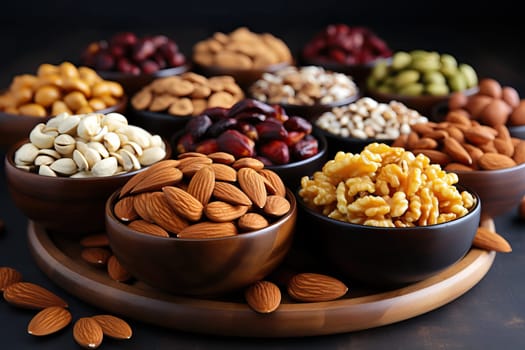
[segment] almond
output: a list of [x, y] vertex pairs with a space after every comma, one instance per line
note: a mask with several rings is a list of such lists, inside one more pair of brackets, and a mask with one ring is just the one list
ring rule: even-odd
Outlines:
[[305, 302], [318, 302], [335, 300], [343, 296], [347, 293], [348, 289], [344, 283], [333, 277], [316, 273], [301, 273], [293, 276], [288, 283], [287, 290], [288, 294], [295, 300]]
[[0, 267], [0, 291], [4, 291], [8, 286], [18, 282], [22, 281], [22, 274], [17, 270], [13, 268], [9, 267]]
[[264, 182], [264, 178], [253, 169], [249, 168], [242, 168], [238, 170], [238, 181], [241, 188], [256, 206], [260, 208], [263, 208], [266, 202], [267, 195], [266, 188]]
[[188, 185], [187, 192], [200, 201], [204, 207], [209, 201], [213, 192], [215, 184], [215, 172], [211, 166], [204, 166], [196, 172], [190, 181]]
[[468, 165], [472, 165], [472, 159], [469, 154], [461, 144], [455, 139], [451, 137], [446, 137], [443, 141], [443, 151], [449, 155], [452, 159], [463, 164]]
[[421, 137], [423, 138], [419, 138], [414, 144], [414, 148], [420, 149], [435, 149], [438, 145], [437, 141], [431, 138], [427, 137]]
[[447, 128], [446, 132], [451, 138], [455, 139], [462, 144], [463, 144], [465, 140], [463, 132], [461, 130], [454, 126], [451, 126]]
[[265, 206], [263, 207], [263, 211], [267, 214], [273, 216], [282, 216], [289, 212], [291, 206], [289, 201], [285, 197], [275, 195], [271, 195], [267, 197]]
[[156, 191], [160, 190], [163, 186], [170, 186], [175, 184], [179, 182], [183, 177], [183, 173], [177, 168], [167, 167], [169, 168], [164, 168], [150, 174], [144, 178], [131, 190], [130, 194], [136, 194], [144, 192]]
[[395, 139], [391, 146], [394, 147], [408, 148], [407, 143], [408, 138], [408, 134], [401, 134], [400, 136]]
[[492, 97], [496, 99], [500, 99], [502, 94], [502, 88], [500, 84], [497, 80], [490, 78], [483, 78], [479, 83], [479, 90], [478, 94], [480, 95], [484, 95]]
[[516, 165], [516, 162], [511, 158], [502, 154], [494, 153], [485, 153], [479, 158], [477, 162], [479, 167], [484, 170], [493, 170], [512, 167]]
[[232, 154], [224, 152], [214, 152], [207, 155], [214, 163], [219, 163], [229, 165], [234, 163], [235, 159], [235, 158]]
[[408, 135], [406, 143], [406, 147], [409, 149], [414, 149], [416, 144], [419, 139], [417, 132], [413, 131], [411, 131]]
[[216, 222], [226, 222], [238, 219], [248, 211], [249, 206], [237, 205], [233, 205], [229, 203], [221, 201], [213, 201], [208, 203], [204, 209], [204, 213], [209, 220]]
[[[280, 176], [272, 170], [268, 169], [262, 169], [258, 172], [264, 179], [268, 180], [265, 184], [268, 192], [277, 195], [284, 197], [286, 196], [286, 188]], [[273, 189], [271, 192], [268, 186], [268, 181]]]
[[99, 324], [101, 328], [104, 335], [112, 338], [119, 339], [130, 339], [132, 336], [132, 330], [128, 323], [122, 319], [112, 315], [96, 315], [91, 317], [93, 319]]
[[268, 281], [257, 281], [246, 289], [245, 294], [245, 298], [248, 305], [255, 311], [261, 313], [270, 313], [274, 311], [279, 307], [281, 300], [281, 293], [279, 287], [273, 283]]
[[219, 223], [209, 222], [203, 222], [194, 224], [187, 227], [176, 235], [179, 238], [191, 238], [198, 239], [217, 238], [222, 237], [233, 236], [237, 234], [237, 230], [235, 225], [230, 222]]
[[[171, 186], [167, 186], [162, 189], [169, 204], [174, 211], [183, 217], [191, 221], [198, 221], [202, 216], [203, 210], [203, 206], [201, 202], [190, 194], [182, 189], [175, 187]], [[192, 158], [184, 158], [187, 159], [194, 159]]]
[[109, 258], [112, 254], [108, 249], [99, 247], [91, 247], [89, 248], [84, 248], [81, 252], [81, 257], [83, 260], [96, 267], [105, 267]]
[[214, 163], [210, 165], [214, 171], [215, 175], [215, 179], [221, 181], [233, 182], [237, 181], [237, 171], [230, 166], [225, 164], [215, 163]]
[[86, 248], [91, 247], [102, 247], [109, 246], [109, 239], [107, 234], [103, 233], [99, 234], [94, 234], [83, 237], [80, 242], [81, 246]]
[[463, 146], [469, 154], [473, 162], [473, 165], [477, 165], [477, 161], [484, 153], [481, 149], [473, 145], [465, 143]]
[[218, 199], [223, 201], [234, 205], [238, 205], [251, 206], [252, 202], [246, 194], [234, 185], [226, 182], [222, 182], [218, 181], [215, 185], [213, 192], [213, 196]]
[[212, 160], [207, 157], [194, 156], [190, 157], [184, 158], [180, 160], [179, 168], [184, 175], [184, 176], [189, 177], [193, 176], [193, 174], [203, 166], [212, 164]]
[[148, 234], [160, 237], [170, 237], [168, 232], [164, 229], [161, 227], [157, 225], [144, 220], [135, 220], [129, 223], [128, 227], [136, 231], [146, 234]]
[[150, 174], [165, 168], [171, 167], [175, 168], [179, 165], [180, 161], [171, 159], [167, 159], [169, 160], [164, 160], [154, 164], [133, 176], [122, 188], [120, 192], [120, 198], [130, 193], [130, 192], [135, 186], [138, 183], [144, 178]]
[[412, 131], [416, 132], [419, 135], [425, 135], [433, 131], [433, 126], [428, 123], [416, 123], [410, 126]]
[[149, 198], [149, 204], [146, 209], [148, 213], [148, 217], [152, 220], [152, 222], [161, 227], [165, 230], [176, 234], [184, 228], [189, 225], [188, 221], [183, 218], [173, 210], [173, 209], [169, 204], [164, 193], [160, 192], [154, 192]]
[[[471, 122], [468, 116], [458, 111], [453, 110], [448, 113], [445, 118], [445, 121], [453, 124], [457, 127], [470, 127], [471, 123]], [[469, 104], [468, 103], [472, 101], [471, 100], [470, 98], [468, 102], [467, 105], [467, 110], [469, 106]]]
[[98, 348], [101, 344], [103, 339], [103, 332], [101, 327], [95, 319], [87, 317], [83, 317], [78, 319], [75, 323], [73, 329], [73, 336], [75, 341], [81, 346], [88, 349], [94, 349]]
[[153, 222], [152, 218], [149, 217], [148, 210], [149, 200], [153, 194], [148, 192], [144, 192], [139, 194], [132, 197], [133, 199], [133, 206], [136, 212], [139, 216], [142, 219], [149, 222]]
[[510, 138], [508, 139], [501, 139], [497, 138], [493, 140], [494, 147], [495, 147], [498, 153], [511, 157], [513, 156], [514, 152], [514, 147]]
[[18, 282], [5, 287], [3, 296], [5, 300], [12, 305], [29, 309], [41, 309], [52, 306], [68, 307], [68, 305], [65, 301], [50, 291], [38, 285], [28, 282]]
[[464, 135], [466, 140], [475, 145], [481, 145], [493, 140], [495, 136], [491, 128], [483, 126], [474, 126], [465, 130], [464, 131]]
[[515, 88], [508, 86], [506, 86], [502, 88], [502, 100], [506, 102], [512, 109], [514, 109], [519, 105], [520, 101], [520, 97], [518, 92]]
[[493, 250], [497, 252], [501, 252], [505, 253], [513, 251], [510, 245], [500, 234], [493, 231], [483, 227], [479, 227], [472, 243], [473, 246], [479, 248], [487, 250]]
[[504, 101], [499, 99], [494, 99], [483, 108], [480, 114], [480, 118], [481, 123], [491, 126], [500, 125], [506, 124], [506, 123], [511, 111], [511, 107]]
[[107, 271], [110, 278], [116, 281], [120, 282], [124, 282], [130, 280], [132, 276], [131, 275], [120, 263], [116, 257], [116, 256], [112, 255], [108, 260], [107, 265]]
[[525, 125], [525, 100], [521, 100], [518, 106], [514, 109], [509, 118], [510, 125], [516, 126], [519, 125]]
[[463, 135], [463, 133], [457, 128], [453, 126], [451, 126], [446, 130], [448, 131], [442, 130], [433, 130], [430, 132], [423, 134], [424, 138], [429, 138], [435, 140], [441, 140], [446, 137], [452, 135], [449, 135], [448, 130], [453, 129], [457, 130], [460, 134], [462, 137]]
[[114, 208], [114, 214], [119, 220], [124, 221], [132, 221], [138, 218], [139, 214], [136, 211], [134, 205], [134, 196], [128, 196], [121, 199], [115, 203]]
[[179, 160], [184, 159], [198, 157], [207, 157], [204, 153], [196, 152], [183, 152], [185, 153], [180, 153], [177, 157]]
[[444, 169], [447, 171], [451, 172], [460, 171], [471, 171], [475, 169], [471, 167], [460, 163], [450, 162], [452, 163], [447, 164]]
[[263, 216], [257, 213], [247, 213], [242, 216], [238, 220], [237, 224], [240, 230], [245, 231], [249, 231], [258, 230], [267, 227], [269, 224], [268, 220]]
[[58, 306], [52, 306], [43, 309], [34, 316], [29, 323], [27, 328], [27, 332], [32, 335], [37, 336], [43, 336], [51, 334], [59, 331], [67, 326], [72, 320], [72, 316], [70, 312], [66, 309], [62, 307]]
[[517, 143], [514, 149], [514, 151], [513, 158], [516, 163], [519, 164], [525, 163], [525, 141], [521, 141]]
[[257, 171], [263, 169], [264, 167], [264, 163], [259, 160], [255, 158], [249, 157], [244, 157], [237, 159], [232, 165], [233, 168], [238, 170], [239, 169], [244, 167], [248, 167], [253, 169]]
[[415, 149], [411, 151], [416, 155], [421, 153], [428, 157], [432, 163], [439, 164], [443, 166], [449, 163], [451, 160], [450, 156], [449, 156], [445, 153], [440, 151], [427, 149]]

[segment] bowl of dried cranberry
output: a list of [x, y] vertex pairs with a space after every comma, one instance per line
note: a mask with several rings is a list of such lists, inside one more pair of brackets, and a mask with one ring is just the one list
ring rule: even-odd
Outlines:
[[237, 159], [245, 157], [253, 157], [261, 161], [264, 166], [278, 173], [288, 187], [293, 188], [299, 185], [302, 176], [310, 175], [322, 164], [326, 161], [327, 153], [327, 142], [323, 134], [314, 129], [311, 123], [305, 118], [298, 116], [289, 116], [281, 106], [268, 104], [252, 99], [243, 99], [235, 104], [230, 108], [211, 108], [204, 111], [202, 115], [194, 117], [186, 123], [185, 128], [173, 134], [171, 141], [175, 155], [186, 152], [197, 152], [207, 154], [215, 152], [226, 152], [231, 154]]
[[190, 66], [185, 56], [180, 50], [176, 42], [172, 39], [164, 35], [145, 36], [141, 37], [132, 32], [119, 32], [110, 37], [109, 40], [100, 40], [89, 43], [81, 54], [81, 63], [94, 69], [105, 79], [120, 82], [129, 96], [141, 88], [157, 78], [181, 74], [189, 70]]

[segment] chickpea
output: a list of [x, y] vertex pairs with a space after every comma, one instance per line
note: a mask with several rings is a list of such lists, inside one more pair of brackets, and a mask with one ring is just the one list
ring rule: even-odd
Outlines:
[[50, 85], [55, 86], [60, 88], [63, 87], [64, 81], [62, 77], [56, 74], [50, 74], [39, 78], [34, 87], [36, 89], [40, 88], [41, 87]]
[[88, 103], [85, 97], [81, 92], [78, 91], [74, 91], [69, 93], [64, 97], [64, 101], [66, 104], [70, 109], [75, 111], [88, 104]]
[[98, 98], [93, 98], [88, 101], [89, 106], [94, 110], [97, 111], [105, 109], [107, 107], [105, 102], [102, 99]]
[[79, 91], [87, 97], [91, 97], [91, 90], [89, 86], [83, 81], [78, 78], [77, 78], [68, 77], [64, 78], [64, 84], [63, 86], [65, 90]]
[[37, 84], [38, 80], [36, 76], [28, 74], [24, 74], [22, 75], [16, 76], [10, 86], [10, 88], [14, 90], [22, 88], [32, 88]]
[[52, 74], [59, 74], [59, 70], [57, 66], [51, 64], [45, 63], [43, 64], [42, 64], [38, 67], [37, 74], [38, 77], [41, 77]]
[[104, 95], [99, 97], [103, 100], [107, 107], [113, 106], [117, 104], [118, 102], [115, 98], [110, 95]]
[[76, 111], [77, 114], [83, 114], [92, 113], [94, 111], [89, 105], [85, 105], [83, 106], [77, 110]]
[[64, 77], [74, 78], [78, 78], [79, 77], [79, 73], [75, 65], [74, 65], [70, 62], [64, 62], [59, 65], [59, 67], [60, 75]]
[[53, 103], [52, 108], [51, 115], [55, 116], [59, 114], [64, 113], [73, 114], [73, 113], [69, 107], [65, 104], [65, 102], [58, 100]]
[[0, 109], [15, 108], [16, 108], [17, 104], [15, 99], [12, 93], [10, 92], [8, 92], [0, 96]]
[[35, 102], [43, 106], [44, 107], [48, 107], [50, 106], [61, 97], [61, 95], [60, 91], [57, 87], [50, 85], [46, 85], [41, 87], [36, 91], [34, 101], [35, 99]]
[[30, 104], [25, 104], [19, 107], [19, 113], [22, 115], [34, 116], [39, 117], [45, 117], [47, 113], [45, 109], [41, 105], [33, 103], [28, 103]]
[[32, 100], [33, 96], [33, 92], [31, 88], [26, 87], [22, 87], [22, 88], [11, 90], [13, 96], [18, 106], [19, 105], [24, 104], [29, 102]]
[[102, 81], [95, 83], [92, 87], [92, 96], [95, 97], [100, 97], [104, 95], [110, 95], [111, 93], [110, 87], [107, 83], [107, 81]]
[[122, 85], [116, 82], [112, 81], [106, 81], [107, 86], [108, 85], [111, 95], [118, 98], [119, 97], [121, 97], [124, 93]]
[[79, 76], [87, 85], [91, 87], [92, 86], [96, 83], [102, 80], [102, 79], [93, 69], [88, 67], [83, 66], [78, 68]]

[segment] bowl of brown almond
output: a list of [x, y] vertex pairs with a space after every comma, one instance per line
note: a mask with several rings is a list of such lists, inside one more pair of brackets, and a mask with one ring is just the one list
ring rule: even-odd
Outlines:
[[240, 289], [266, 277], [281, 263], [291, 247], [297, 214], [295, 197], [275, 172], [252, 165], [261, 163], [253, 158], [247, 157], [236, 160], [230, 153], [218, 152], [207, 155], [188, 151], [177, 158], [160, 162], [138, 176], [132, 178], [109, 198], [106, 204], [106, 228], [112, 250], [124, 267], [136, 278], [153, 287], [176, 294], [198, 296], [215, 296]]
[[459, 185], [456, 174], [446, 172], [424, 155], [416, 155], [399, 147], [392, 147], [383, 143], [370, 143], [358, 154], [340, 152], [311, 177], [303, 177], [297, 195], [301, 224], [309, 229], [298, 231], [303, 234], [295, 239], [303, 238], [312, 255], [324, 260], [333, 270], [352, 281], [359, 282], [363, 285], [384, 288], [393, 288], [427, 279], [459, 261], [470, 249], [479, 224], [481, 203], [476, 193]]

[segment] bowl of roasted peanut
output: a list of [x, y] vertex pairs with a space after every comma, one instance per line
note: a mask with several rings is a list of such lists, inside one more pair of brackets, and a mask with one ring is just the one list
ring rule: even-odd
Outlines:
[[209, 78], [193, 72], [186, 72], [178, 76], [159, 78], [144, 86], [131, 97], [131, 111], [130, 116], [134, 124], [141, 126], [168, 139], [174, 132], [184, 129], [185, 124], [193, 117], [202, 114], [206, 109], [218, 107], [223, 108], [229, 108], [244, 97], [243, 91], [231, 76], [214, 76]]
[[249, 95], [253, 98], [266, 103], [282, 105], [290, 115], [298, 115], [311, 120], [334, 107], [343, 106], [355, 101], [359, 96], [359, 89], [351, 77], [345, 74], [327, 70], [322, 67], [310, 65], [298, 67], [294, 66], [288, 66], [271, 73], [266, 73], [249, 87]]
[[70, 115], [65, 112], [34, 127], [26, 138], [20, 140], [9, 148], [5, 158], [5, 170], [8, 191], [15, 205], [31, 220], [45, 229], [70, 236], [80, 236], [104, 231], [104, 209], [107, 198], [131, 177], [151, 165], [171, 156], [171, 147], [158, 135], [154, 135], [139, 127], [129, 124], [125, 116], [119, 113], [93, 113]]
[[120, 263], [137, 279], [153, 287], [176, 294], [196, 296], [218, 296], [225, 293], [238, 291], [270, 274], [283, 260], [291, 247], [297, 214], [296, 199], [275, 172], [254, 166], [259, 161], [249, 157], [237, 160], [230, 154], [222, 152], [206, 155], [194, 152], [180, 154], [177, 158], [160, 162], [132, 178], [108, 199], [106, 207], [106, 226], [111, 248]]
[[66, 61], [56, 65], [46, 63], [39, 65], [36, 74], [24, 74], [13, 77], [10, 87], [0, 94], [0, 147], [7, 149], [11, 145], [28, 135], [32, 128], [39, 123], [45, 122], [51, 117], [64, 112], [71, 114], [78, 113], [101, 112], [99, 113], [124, 112], [127, 104], [127, 97], [120, 83], [102, 79], [93, 69], [82, 66], [78, 67]]
[[399, 101], [391, 101], [387, 103], [381, 103], [369, 97], [363, 97], [345, 106], [335, 107], [316, 118], [313, 123], [315, 128], [327, 138], [329, 156], [333, 157], [338, 151], [357, 153], [361, 152], [366, 145], [376, 142], [391, 144], [401, 135], [405, 135], [411, 132], [411, 125], [418, 123], [427, 123], [429, 119], [415, 110], [409, 108]]
[[459, 261], [470, 249], [479, 224], [481, 204], [478, 195], [467, 188], [458, 185], [458, 175], [445, 171], [422, 154], [418, 155], [399, 147], [392, 147], [383, 143], [371, 143], [358, 154], [340, 152], [311, 177], [303, 177], [297, 195], [301, 223], [308, 227], [295, 237], [303, 237], [314, 255], [345, 277], [371, 287], [390, 288], [417, 282], [430, 277]]
[[[474, 191], [480, 196], [482, 204], [481, 209], [482, 215], [486, 217], [494, 217], [515, 209], [525, 193], [525, 179], [523, 175], [525, 168], [525, 141], [511, 136], [509, 129], [505, 125], [499, 124], [494, 126], [482, 125], [476, 120], [470, 119], [468, 115], [456, 110], [448, 113], [442, 122], [413, 126], [410, 134], [396, 140], [396, 144], [409, 150], [416, 154], [423, 154], [429, 157], [433, 162], [441, 165], [445, 170], [457, 173], [460, 183]], [[423, 147], [422, 139], [430, 139], [434, 140]]]

